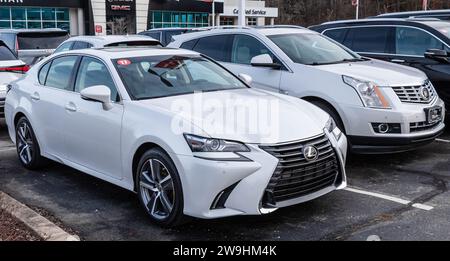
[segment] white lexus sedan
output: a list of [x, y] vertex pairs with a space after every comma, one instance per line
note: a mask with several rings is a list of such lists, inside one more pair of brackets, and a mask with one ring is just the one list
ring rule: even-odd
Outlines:
[[251, 78], [245, 75], [235, 76], [218, 64], [192, 51], [157, 48], [123, 48], [89, 49], [59, 53], [49, 57], [32, 68], [24, 78], [13, 83], [6, 97], [6, 119], [10, 137], [16, 144], [19, 158], [24, 167], [35, 170], [43, 166], [48, 158], [137, 193], [143, 207], [154, 222], [163, 226], [173, 226], [181, 223], [185, 216], [190, 216], [207, 219], [239, 215], [259, 215], [269, 213], [279, 208], [305, 202], [346, 186], [345, 161], [348, 142], [328, 114], [311, 104], [292, 97], [250, 89]]

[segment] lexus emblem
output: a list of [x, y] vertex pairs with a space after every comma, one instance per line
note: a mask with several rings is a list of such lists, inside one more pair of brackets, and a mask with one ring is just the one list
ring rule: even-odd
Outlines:
[[421, 87], [419, 91], [419, 94], [422, 99], [426, 101], [429, 101], [431, 97], [431, 95], [429, 89], [426, 87]]
[[317, 160], [319, 156], [319, 153], [316, 147], [312, 146], [305, 146], [303, 149], [303, 154], [306, 160], [309, 162]]

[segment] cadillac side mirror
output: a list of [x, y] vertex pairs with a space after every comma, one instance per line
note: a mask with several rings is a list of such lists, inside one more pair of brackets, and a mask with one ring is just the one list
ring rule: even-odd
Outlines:
[[107, 86], [101, 85], [97, 85], [99, 86], [94, 86], [86, 88], [82, 90], [81, 90], [80, 94], [83, 99], [90, 100], [102, 103], [104, 111], [105, 110], [111, 110], [112, 108], [111, 96], [111, 92], [109, 88]]
[[435, 49], [431, 49], [427, 51], [426, 51], [424, 55], [427, 58], [439, 61], [449, 62], [449, 52], [445, 51], [446, 50]]
[[274, 62], [272, 58], [269, 54], [263, 54], [253, 57], [251, 60], [251, 65], [255, 67], [264, 67], [276, 69], [280, 69], [282, 66], [281, 64], [275, 63]]

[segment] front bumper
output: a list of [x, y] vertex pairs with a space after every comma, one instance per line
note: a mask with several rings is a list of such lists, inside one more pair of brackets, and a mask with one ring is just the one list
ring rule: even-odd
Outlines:
[[[374, 109], [357, 106], [344, 106], [343, 112], [346, 117], [346, 125], [347, 135], [351, 152], [364, 154], [393, 153], [401, 152], [415, 149], [431, 142], [442, 133], [445, 127], [445, 106], [443, 100], [437, 99], [432, 103], [427, 105], [419, 104], [402, 104], [396, 108], [389, 110]], [[425, 124], [427, 120], [425, 110], [425, 108], [440, 107], [443, 113], [441, 121], [435, 124], [429, 125]], [[400, 128], [400, 133], [392, 133], [382, 134], [375, 131], [371, 123], [380, 123], [399, 124]]]
[[184, 213], [190, 216], [209, 219], [240, 215], [258, 215], [270, 213], [281, 207], [289, 206], [314, 199], [335, 190], [345, 188], [347, 183], [345, 169], [345, 160], [347, 148], [347, 141], [344, 134], [338, 142], [332, 135], [326, 134], [329, 139], [338, 161], [340, 180], [332, 185], [299, 197], [281, 202], [277, 205], [269, 207], [263, 203], [263, 199], [276, 170], [279, 165], [280, 160], [254, 144], [246, 144], [252, 151], [240, 154], [250, 161], [225, 161], [209, 160], [183, 155], [172, 155], [180, 175], [183, 186], [184, 204]]

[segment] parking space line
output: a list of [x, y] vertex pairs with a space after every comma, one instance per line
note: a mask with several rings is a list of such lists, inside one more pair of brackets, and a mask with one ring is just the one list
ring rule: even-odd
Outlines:
[[450, 140], [442, 139], [436, 139], [436, 141], [446, 143], [450, 143]]
[[11, 148], [0, 149], [0, 152], [3, 152], [15, 150], [17, 149], [14, 147], [9, 147]]
[[[373, 192], [366, 191], [358, 189], [348, 187], [344, 190], [351, 192], [370, 196], [379, 198], [398, 203], [404, 205], [408, 205], [412, 203], [412, 201], [407, 200], [391, 196]], [[429, 211], [433, 209], [434, 207], [418, 203], [416, 203], [411, 205], [412, 207], [423, 210]]]

